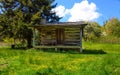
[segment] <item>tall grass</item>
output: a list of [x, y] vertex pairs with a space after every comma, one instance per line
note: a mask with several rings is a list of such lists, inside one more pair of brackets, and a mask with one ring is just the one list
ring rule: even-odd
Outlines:
[[100, 37], [94, 40], [94, 42], [96, 42], [99, 43], [97, 42], [102, 43], [107, 43], [116, 44], [120, 44], [120, 38], [119, 37], [109, 36], [102, 36], [104, 37]]
[[[50, 52], [45, 51], [45, 52], [41, 50], [32, 49], [26, 50], [21, 50], [19, 49], [15, 50], [8, 48], [0, 48], [0, 75], [69, 75], [67, 74], [72, 75], [120, 75], [120, 54], [120, 45], [118, 44], [101, 44], [95, 43], [85, 42], [83, 43], [84, 51], [83, 53], [75, 53], [63, 52], [65, 53], [57, 52]], [[105, 54], [99, 53], [99, 51], [101, 51], [105, 52]]]

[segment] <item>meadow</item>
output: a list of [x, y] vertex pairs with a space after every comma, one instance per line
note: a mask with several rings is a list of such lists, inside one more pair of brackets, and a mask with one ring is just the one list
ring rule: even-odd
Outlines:
[[107, 44], [97, 43], [83, 42], [83, 53], [80, 53], [72, 49], [68, 51], [60, 51], [56, 52], [52, 50], [48, 50], [30, 49], [25, 50], [21, 49], [10, 49], [10, 47], [0, 47], [0, 75], [120, 75], [120, 44]]

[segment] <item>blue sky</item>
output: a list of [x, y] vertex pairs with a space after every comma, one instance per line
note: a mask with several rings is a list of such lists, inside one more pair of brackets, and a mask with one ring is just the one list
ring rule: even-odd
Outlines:
[[55, 10], [58, 14], [56, 15], [63, 17], [61, 20], [62, 21], [74, 21], [72, 20], [76, 21], [83, 20], [95, 21], [99, 23], [101, 26], [103, 23], [103, 22], [113, 17], [116, 17], [120, 19], [120, 0], [55, 0], [55, 4], [56, 3], [58, 4]]

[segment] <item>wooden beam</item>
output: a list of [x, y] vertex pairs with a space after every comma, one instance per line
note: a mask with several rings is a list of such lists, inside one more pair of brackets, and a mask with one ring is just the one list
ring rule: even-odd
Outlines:
[[82, 52], [82, 26], [80, 29], [80, 52]]
[[59, 46], [36, 46], [33, 48], [57, 48], [55, 49], [60, 48], [80, 48], [80, 46], [61, 46], [57, 45]]

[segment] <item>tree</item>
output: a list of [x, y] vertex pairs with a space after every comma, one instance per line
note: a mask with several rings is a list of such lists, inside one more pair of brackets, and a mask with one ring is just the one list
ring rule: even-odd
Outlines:
[[15, 2], [12, 0], [2, 0], [0, 1], [1, 5], [0, 4], [1, 8], [3, 14], [1, 14], [2, 19], [0, 25], [1, 23], [2, 28], [3, 28], [1, 32], [3, 36], [4, 35], [6, 37], [13, 38], [14, 39], [14, 43], [15, 45], [15, 41], [18, 37], [17, 36], [18, 27], [19, 27], [17, 22], [16, 21], [17, 17], [16, 19], [16, 12], [15, 8], [17, 8], [16, 0]]
[[84, 32], [84, 40], [87, 41], [92, 41], [97, 38], [101, 36], [101, 28], [99, 24], [95, 22], [91, 22], [85, 27]]
[[106, 34], [109, 36], [115, 36], [120, 37], [120, 32], [119, 34], [120, 30], [120, 23], [119, 19], [115, 18], [111, 18], [113, 19], [108, 20], [104, 27], [105, 29]]
[[[32, 30], [33, 29], [29, 28], [29, 26], [37, 24], [40, 24], [40, 20], [43, 18], [47, 20], [47, 22], [55, 22], [59, 21], [60, 18], [57, 16], [56, 16], [55, 12], [51, 12], [52, 9], [56, 7], [57, 4], [53, 4], [54, 0], [43, 0], [45, 1], [41, 0], [1, 0], [0, 2], [0, 6], [3, 14], [1, 15], [8, 19], [5, 21], [8, 23], [3, 24], [3, 27], [6, 26], [8, 27], [4, 29], [6, 30], [5, 32], [9, 30], [11, 31], [9, 32], [13, 33], [9, 35], [13, 35], [11, 37], [15, 38], [15, 39], [20, 37], [18, 36], [22, 37], [22, 38], [27, 40], [28, 46], [29, 47], [31, 47], [32, 34]], [[23, 14], [21, 15], [18, 14]]]

